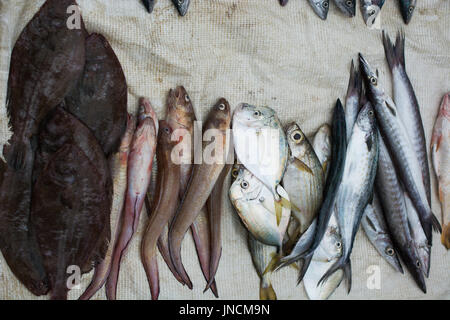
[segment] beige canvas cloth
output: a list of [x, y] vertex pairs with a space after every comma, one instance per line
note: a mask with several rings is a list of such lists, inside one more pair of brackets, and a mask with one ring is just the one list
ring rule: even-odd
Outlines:
[[[352, 19], [344, 17], [332, 3], [327, 21], [321, 21], [313, 12], [306, 0], [291, 0], [284, 9], [274, 0], [192, 0], [187, 17], [180, 18], [170, 0], [158, 0], [153, 14], [149, 15], [139, 0], [78, 0], [88, 31], [103, 33], [114, 49], [124, 69], [128, 83], [129, 101], [128, 108], [130, 112], [136, 112], [138, 96], [146, 96], [150, 98], [160, 118], [164, 115], [165, 98], [169, 89], [181, 84], [186, 87], [194, 103], [198, 119], [203, 119], [209, 109], [219, 97], [226, 97], [233, 107], [242, 102], [271, 106], [277, 111], [282, 122], [297, 121], [309, 136], [322, 124], [330, 121], [332, 109], [336, 99], [345, 97], [351, 60], [357, 58], [357, 53], [362, 52], [371, 63], [379, 68], [381, 79], [390, 93], [390, 76], [384, 56], [380, 30], [369, 30], [363, 22], [358, 3], [357, 16]], [[387, 1], [382, 11], [381, 27], [387, 30], [392, 37], [399, 28], [405, 29], [407, 70], [419, 100], [428, 144], [441, 98], [450, 88], [450, 0], [420, 0], [411, 23], [407, 26], [403, 24], [396, 1]], [[337, 289], [331, 299], [413, 299], [450, 298], [450, 255], [440, 243], [438, 234], [434, 235], [430, 277], [427, 281], [428, 294], [423, 294], [407, 272], [403, 275], [395, 272], [378, 254], [360, 229], [357, 235], [352, 255], [353, 285], [351, 293], [347, 295], [344, 283]], [[220, 297], [226, 299], [259, 299], [259, 280], [254, 270], [247, 246], [245, 230], [232, 210], [229, 202], [226, 198], [222, 228], [223, 242], [223, 253], [216, 279]], [[0, 0], [0, 142], [5, 143], [9, 135], [4, 104], [11, 50], [20, 32], [44, 0]], [[183, 262], [195, 286], [192, 291], [177, 282], [160, 257], [161, 299], [213, 299], [211, 292], [203, 293], [205, 281], [199, 267], [191, 235], [187, 234], [182, 249]], [[140, 240], [147, 218], [143, 212], [139, 228], [122, 263], [118, 292], [118, 299], [150, 299], [150, 293], [139, 253]], [[292, 268], [285, 268], [273, 275], [273, 285], [279, 299], [306, 299], [306, 294], [302, 284], [296, 287], [297, 271]], [[0, 257], [0, 299], [27, 299], [34, 298], [15, 278], [8, 268], [4, 260]], [[381, 273], [381, 289], [368, 289], [369, 266], [379, 266]], [[433, 210], [440, 217], [435, 178], [432, 174]], [[83, 277], [82, 288], [71, 292], [69, 298], [76, 299], [88, 284], [92, 273]], [[103, 289], [93, 298], [105, 299]]]

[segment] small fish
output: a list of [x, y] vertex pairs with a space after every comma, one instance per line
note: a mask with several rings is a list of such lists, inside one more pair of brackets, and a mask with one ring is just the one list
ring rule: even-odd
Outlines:
[[403, 270], [402, 268], [388, 228], [384, 216], [380, 202], [376, 193], [374, 193], [372, 204], [369, 203], [366, 208], [361, 223], [362, 227], [368, 238], [378, 252], [393, 268], [403, 274]]
[[180, 15], [181, 16], [185, 16], [188, 10], [190, 4], [190, 0], [172, 0], [173, 3], [177, 9]]
[[277, 300], [276, 294], [272, 286], [271, 279], [272, 270], [270, 269], [270, 265], [275, 257], [277, 256], [277, 247], [268, 245], [262, 243], [257, 240], [249, 233], [248, 236], [248, 244], [254, 266], [260, 279], [260, 300]]
[[314, 11], [322, 20], [326, 20], [327, 18], [328, 13], [329, 9], [329, 0], [308, 0], [309, 3], [312, 7]]
[[393, 81], [394, 101], [400, 118], [411, 141], [413, 149], [416, 154], [419, 161], [428, 202], [431, 206], [431, 186], [428, 159], [424, 128], [419, 106], [413, 87], [406, 72], [405, 59], [405, 36], [401, 31], [397, 35], [395, 45], [393, 45], [388, 35], [383, 31], [382, 37], [386, 58], [391, 71]]
[[324, 300], [328, 299], [334, 291], [340, 284], [344, 275], [341, 269], [339, 270], [328, 278], [325, 282], [319, 283], [320, 280], [326, 272], [342, 255], [342, 241], [337, 220], [334, 213], [330, 218], [325, 234], [314, 254], [307, 270], [303, 278], [304, 286], [308, 297], [313, 300]]
[[288, 0], [279, 0], [279, 2], [281, 6], [285, 6], [288, 2]]
[[156, 0], [142, 0], [143, 5], [144, 5], [148, 12], [148, 13], [152, 13], [153, 10], [156, 2]]
[[280, 122], [274, 110], [268, 107], [258, 107], [243, 103], [235, 109], [233, 117], [233, 140], [236, 153], [238, 159], [245, 167], [269, 188], [273, 194], [276, 201], [280, 201], [280, 195], [276, 192], [278, 187], [284, 174], [286, 168], [288, 156], [288, 145], [286, 137]]
[[156, 153], [158, 166], [156, 194], [154, 198], [154, 202], [143, 237], [141, 247], [141, 257], [150, 287], [152, 299], [157, 301], [159, 294], [159, 276], [156, 252], [158, 239], [164, 228], [174, 215], [176, 211], [178, 203], [180, 178], [180, 166], [172, 161], [172, 151], [176, 144], [176, 141], [172, 141], [172, 130], [166, 121], [160, 120], [159, 125], [160, 129]]
[[313, 144], [313, 148], [323, 168], [325, 179], [327, 178], [331, 159], [332, 140], [331, 133], [331, 129], [328, 124], [324, 124], [319, 128], [314, 137]]
[[196, 219], [200, 211], [206, 203], [211, 192], [224, 167], [227, 156], [229, 140], [228, 137], [231, 119], [230, 108], [229, 104], [224, 98], [220, 98], [210, 112], [204, 127], [204, 133], [212, 129], [216, 135], [213, 144], [207, 140], [203, 144], [203, 150], [214, 145], [215, 157], [212, 163], [204, 162], [200, 164], [194, 164], [192, 173], [186, 193], [173, 221], [169, 231], [169, 249], [172, 261], [177, 272], [189, 288], [192, 288], [192, 284], [182, 263], [181, 256], [181, 245], [187, 231]]
[[130, 149], [130, 146], [136, 126], [136, 120], [134, 116], [129, 114], [127, 122], [127, 128], [121, 142], [118, 153], [114, 154], [111, 158], [110, 165], [113, 178], [113, 188], [114, 192], [111, 213], [111, 242], [110, 242], [104, 259], [96, 268], [90, 284], [84, 292], [79, 298], [79, 300], [88, 300], [103, 286], [107, 279], [110, 272], [112, 255], [117, 236], [120, 229], [120, 218], [122, 211], [125, 197], [127, 177], [128, 157]]
[[434, 169], [438, 180], [439, 188], [439, 199], [441, 203], [443, 230], [441, 240], [442, 243], [448, 250], [450, 247], [450, 177], [449, 173], [450, 169], [450, 93], [447, 93], [443, 99], [437, 119], [434, 127], [431, 144], [431, 151]]
[[[253, 236], [257, 240], [267, 245], [281, 247], [282, 243], [290, 218], [290, 210], [284, 207], [282, 209], [281, 219], [278, 221], [275, 211], [275, 201], [272, 193], [260, 180], [244, 167], [240, 167], [238, 176], [231, 186], [229, 192], [229, 197], [233, 205], [247, 229]], [[287, 192], [284, 196], [288, 198]], [[280, 190], [285, 190], [280, 187]]]
[[371, 27], [374, 23], [380, 12], [384, 4], [385, 0], [361, 0], [361, 10], [363, 17], [364, 21], [368, 27]]
[[337, 217], [342, 240], [343, 255], [330, 268], [320, 281], [321, 282], [326, 279], [337, 270], [342, 269], [344, 273], [347, 281], [348, 293], [351, 288], [351, 274], [350, 255], [352, 251], [354, 240], [357, 232], [365, 209], [373, 193], [373, 186], [377, 167], [379, 147], [375, 114], [372, 105], [368, 102], [361, 110], [354, 126], [347, 150], [343, 175], [338, 191], [335, 204], [337, 212]]
[[340, 10], [342, 12], [349, 17], [353, 17], [355, 16], [356, 8], [356, 0], [333, 0], [335, 1], [335, 3]]
[[116, 299], [117, 286], [119, 275], [121, 261], [132, 238], [137, 229], [141, 212], [150, 182], [153, 160], [156, 151], [157, 135], [159, 126], [156, 114], [147, 99], [141, 98], [139, 102], [139, 115], [138, 126], [134, 134], [129, 155], [127, 177], [127, 187], [125, 201], [121, 217], [121, 225], [113, 253], [111, 265], [111, 270], [106, 283], [106, 291], [108, 299], [112, 300]]
[[408, 24], [410, 21], [413, 15], [415, 8], [416, 8], [417, 0], [399, 0], [399, 3], [402, 16], [405, 23]]
[[345, 117], [346, 123], [347, 141], [349, 141], [353, 128], [355, 122], [360, 109], [360, 100], [362, 88], [362, 79], [359, 70], [355, 66], [353, 60], [352, 60], [350, 73], [350, 77], [348, 87], [346, 98], [345, 107]]
[[415, 206], [420, 218], [421, 223], [430, 245], [432, 242], [432, 228], [440, 231], [440, 225], [436, 218], [432, 212], [428, 201], [422, 174], [422, 170], [417, 155], [411, 143], [411, 139], [406, 130], [404, 125], [401, 120], [395, 104], [390, 97], [386, 95], [382, 86], [378, 78], [364, 57], [360, 54], [360, 60], [365, 74], [364, 78], [370, 93], [370, 98], [373, 103], [377, 117], [380, 131], [390, 152], [404, 186]]
[[386, 222], [391, 233], [394, 244], [397, 249], [401, 259], [421, 290], [426, 293], [426, 286], [423, 274], [421, 262], [413, 239], [408, 219], [408, 215], [404, 196], [403, 198], [404, 191], [398, 177], [392, 160], [384, 141], [379, 133], [379, 140], [380, 148], [376, 179], [376, 190], [385, 214]]
[[307, 138], [296, 122], [287, 126], [286, 135], [290, 151], [290, 155], [283, 181], [283, 186], [289, 196], [290, 201], [293, 206], [292, 210], [298, 223], [297, 233], [292, 237], [295, 242], [299, 236], [306, 231], [318, 212], [322, 203], [324, 182], [324, 175], [322, 166], [315, 152]]

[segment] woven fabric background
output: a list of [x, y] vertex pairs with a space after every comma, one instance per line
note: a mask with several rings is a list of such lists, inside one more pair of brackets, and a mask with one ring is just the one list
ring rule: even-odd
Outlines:
[[[391, 91], [390, 76], [384, 56], [380, 30], [369, 30], [364, 24], [358, 5], [356, 18], [345, 18], [332, 3], [327, 21], [321, 21], [313, 12], [306, 0], [291, 0], [286, 7], [279, 6], [277, 0], [192, 0], [187, 16], [180, 18], [170, 0], [158, 0], [154, 12], [149, 16], [139, 0], [78, 0], [88, 31], [103, 33], [111, 44], [120, 60], [127, 78], [129, 97], [128, 110], [135, 113], [137, 107], [137, 99], [141, 96], [149, 96], [160, 118], [164, 115], [165, 99], [169, 89], [179, 85], [185, 85], [194, 103], [198, 119], [202, 119], [218, 97], [226, 97], [233, 107], [242, 102], [271, 106], [277, 111], [282, 122], [297, 121], [309, 136], [323, 123], [329, 122], [333, 106], [337, 98], [345, 99], [351, 59], [357, 59], [357, 53], [362, 52], [371, 63], [378, 67], [387, 91]], [[450, 89], [450, 0], [420, 0], [411, 23], [407, 27], [403, 24], [396, 1], [387, 1], [382, 11], [381, 27], [393, 37], [400, 27], [406, 32], [406, 56], [407, 70], [420, 103], [428, 145], [441, 97]], [[351, 293], [347, 295], [344, 283], [333, 293], [332, 299], [424, 299], [437, 298], [450, 299], [450, 255], [440, 243], [438, 234], [434, 235], [430, 277], [427, 281], [428, 294], [423, 294], [407, 273], [403, 275], [395, 272], [378, 254], [360, 229], [357, 235], [352, 255], [353, 285]], [[223, 254], [216, 278], [220, 297], [226, 299], [259, 299], [259, 280], [254, 270], [247, 247], [246, 233], [226, 198], [225, 210], [223, 214]], [[5, 101], [10, 55], [18, 34], [45, 0], [0, 0], [0, 143], [6, 142], [9, 136], [5, 106]], [[182, 247], [183, 261], [195, 287], [192, 291], [180, 285], [173, 277], [160, 257], [161, 299], [213, 299], [211, 292], [203, 293], [205, 282], [199, 266], [191, 235], [187, 234]], [[118, 299], [150, 299], [150, 293], [139, 255], [140, 241], [147, 217], [143, 212], [139, 228], [122, 263], [118, 293]], [[302, 284], [296, 286], [297, 271], [292, 268], [285, 268], [273, 275], [273, 285], [279, 299], [306, 299], [306, 294]], [[35, 298], [13, 276], [4, 260], [0, 256], [0, 299], [31, 299]], [[373, 265], [381, 267], [381, 288], [371, 290], [367, 288], [368, 268]], [[437, 198], [435, 178], [432, 174], [433, 210], [440, 217], [440, 206]], [[71, 291], [70, 299], [77, 298], [90, 281], [91, 274], [83, 276], [82, 289]], [[103, 289], [93, 298], [105, 299]]]

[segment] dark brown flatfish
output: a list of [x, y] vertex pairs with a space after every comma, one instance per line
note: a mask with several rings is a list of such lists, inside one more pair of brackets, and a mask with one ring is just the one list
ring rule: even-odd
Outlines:
[[76, 270], [82, 273], [86, 266], [94, 264], [93, 258], [96, 254], [99, 235], [103, 234], [104, 226], [110, 218], [103, 214], [109, 210], [110, 202], [101, 183], [101, 177], [96, 169], [96, 165], [90, 161], [82, 149], [73, 144], [65, 144], [59, 151], [54, 154], [37, 181], [33, 191], [31, 220], [36, 233], [37, 240], [49, 280], [52, 299], [66, 299], [70, 286], [69, 275]]
[[77, 85], [66, 99], [66, 108], [92, 130], [107, 156], [117, 150], [126, 127], [127, 117], [127, 86], [125, 76], [119, 61], [107, 40], [101, 34], [91, 34], [86, 40], [86, 62], [84, 72]]
[[[33, 154], [30, 149], [24, 161], [24, 166], [17, 170], [9, 166], [0, 159], [0, 248], [5, 259], [9, 267], [13, 273], [25, 286], [29, 290], [36, 295], [45, 295], [48, 291], [48, 285], [46, 275], [35, 237], [30, 227], [29, 218], [30, 220], [31, 184], [31, 176], [33, 165]], [[5, 147], [5, 156], [8, 156], [8, 151]]]
[[76, 4], [76, 0], [47, 0], [37, 13], [24, 29], [18, 39], [12, 52], [8, 85], [7, 106], [11, 127], [14, 134], [10, 141], [11, 147], [7, 157], [7, 162], [16, 169], [24, 166], [24, 159], [28, 157], [30, 139], [38, 130], [39, 123], [51, 109], [58, 105], [75, 85], [83, 71], [85, 59], [85, 32], [84, 25], [81, 20], [80, 29], [68, 29], [67, 21], [71, 14], [67, 13], [68, 7]]

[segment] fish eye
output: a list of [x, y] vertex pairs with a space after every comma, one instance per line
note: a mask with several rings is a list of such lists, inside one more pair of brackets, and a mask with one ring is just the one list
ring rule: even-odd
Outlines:
[[253, 115], [256, 117], [260, 117], [261, 116], [261, 112], [258, 110], [256, 110]]
[[243, 189], [247, 189], [249, 187], [249, 183], [248, 182], [244, 180], [244, 181], [241, 182], [241, 186]]
[[237, 169], [233, 169], [232, 172], [232, 176], [235, 178], [238, 176], [239, 170]]
[[387, 247], [385, 251], [387, 255], [392, 256], [393, 256], [395, 252], [393, 248], [389, 247]]
[[299, 141], [300, 143], [303, 139], [303, 136], [300, 131], [297, 130], [295, 131], [291, 134], [292, 141], [293, 140], [298, 143]]
[[409, 13], [411, 14], [413, 12], [414, 8], [414, 6], [410, 6], [408, 9]]
[[374, 113], [371, 109], [368, 113], [370, 117], [371, 115], [371, 118], [374, 114]]
[[421, 263], [418, 259], [416, 262], [417, 269], [418, 268], [422, 267], [421, 266]]
[[370, 15], [368, 16], [371, 16], [375, 14], [375, 10], [371, 9], [373, 10], [370, 10], [368, 14]]
[[225, 106], [222, 102], [218, 107], [218, 109], [222, 111], [225, 110]]
[[164, 132], [168, 134], [170, 133], [170, 131], [168, 127], [164, 127]]
[[323, 2], [322, 6], [325, 8], [328, 8], [329, 5], [328, 2]]
[[352, 6], [352, 2], [353, 1], [349, 0], [346, 2], [347, 6]]
[[371, 76], [369, 79], [369, 80], [371, 84], [376, 86], [377, 84], [377, 78], [375, 76]]
[[178, 4], [182, 5], [181, 4], [185, 1], [183, 0], [178, 0]]
[[185, 100], [186, 102], [190, 102], [190, 97], [187, 95], [185, 95]]
[[341, 248], [342, 245], [341, 242], [337, 241], [339, 242], [335, 242], [337, 243], [335, 244], [338, 249]]

